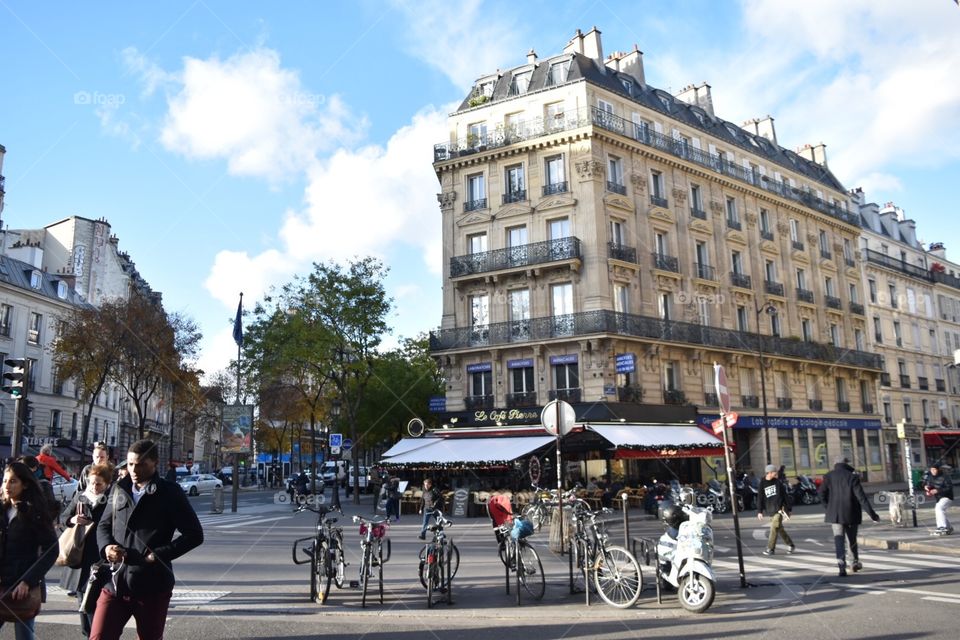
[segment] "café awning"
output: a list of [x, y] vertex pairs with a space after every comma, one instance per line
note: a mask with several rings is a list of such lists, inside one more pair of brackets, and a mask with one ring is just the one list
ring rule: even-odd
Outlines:
[[960, 431], [956, 430], [944, 430], [942, 431], [927, 431], [923, 433], [924, 445], [928, 447], [938, 447], [943, 448], [948, 446], [943, 437], [954, 438], [960, 437]]
[[616, 447], [614, 458], [644, 458], [697, 457], [723, 455], [723, 444], [722, 440], [695, 425], [685, 424], [668, 425], [657, 424], [628, 423], [609, 425], [587, 425], [587, 429], [596, 433]]
[[[389, 450], [382, 459], [382, 464], [395, 465], [425, 464], [440, 465], [463, 464], [473, 466], [497, 466], [509, 463], [555, 441], [553, 436], [517, 436], [513, 437], [438, 438], [405, 439]], [[408, 448], [400, 453], [393, 453], [397, 446], [409, 440], [415, 440], [424, 446], [404, 445]]]

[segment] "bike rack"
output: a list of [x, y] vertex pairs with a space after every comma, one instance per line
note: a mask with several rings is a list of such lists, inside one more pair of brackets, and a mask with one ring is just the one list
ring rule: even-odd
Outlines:
[[306, 554], [306, 550], [302, 549], [307, 557], [303, 560], [298, 560], [298, 553], [297, 555], [298, 548], [302, 543], [311, 542], [315, 539], [315, 535], [302, 538], [298, 539], [293, 542], [292, 551], [292, 557], [294, 564], [299, 565], [305, 564], [309, 562], [313, 559], [312, 555]]
[[[657, 540], [650, 538], [632, 538], [631, 551], [639, 562], [642, 558], [644, 566], [650, 566], [652, 558], [655, 569], [655, 580], [658, 604], [662, 604], [661, 577], [659, 558], [657, 547]], [[639, 546], [639, 554], [637, 551]]]

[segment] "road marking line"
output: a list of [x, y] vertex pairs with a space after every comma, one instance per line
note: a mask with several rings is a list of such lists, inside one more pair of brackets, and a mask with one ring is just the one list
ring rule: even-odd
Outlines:
[[921, 598], [924, 600], [940, 602], [948, 603], [953, 604], [960, 604], [960, 599], [956, 598], [942, 597], [930, 596]]
[[245, 521], [229, 524], [219, 526], [218, 528], [224, 529], [228, 529], [242, 526], [258, 524], [273, 521], [282, 520], [291, 516], [278, 516], [280, 517], [263, 518]]

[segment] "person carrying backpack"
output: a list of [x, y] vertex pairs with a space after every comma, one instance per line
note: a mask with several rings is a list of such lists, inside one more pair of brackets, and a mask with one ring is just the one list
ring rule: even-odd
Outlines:
[[787, 554], [792, 554], [796, 548], [784, 525], [784, 521], [789, 519], [791, 509], [785, 484], [778, 476], [778, 470], [774, 465], [770, 464], [765, 467], [765, 475], [760, 484], [758, 495], [758, 519], [762, 520], [765, 512], [771, 519], [770, 532], [766, 549], [764, 550], [763, 555], [770, 556], [774, 554], [778, 535], [783, 538], [784, 543], [788, 545]]

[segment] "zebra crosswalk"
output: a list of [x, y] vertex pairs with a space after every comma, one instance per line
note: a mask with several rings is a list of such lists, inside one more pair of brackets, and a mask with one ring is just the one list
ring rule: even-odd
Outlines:
[[258, 526], [270, 523], [277, 523], [291, 518], [293, 514], [275, 514], [262, 513], [258, 514], [198, 514], [199, 519], [204, 529], [229, 530], [252, 526]]

